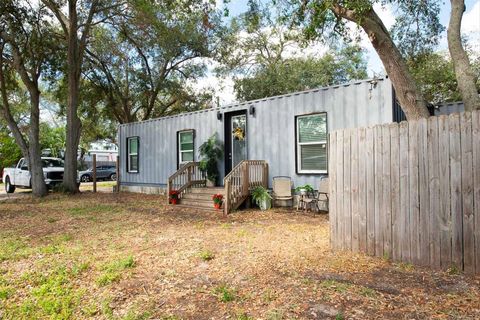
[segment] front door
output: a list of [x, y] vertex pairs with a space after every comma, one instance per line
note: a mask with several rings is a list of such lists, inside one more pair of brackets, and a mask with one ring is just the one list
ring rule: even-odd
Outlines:
[[239, 111], [241, 112], [227, 113], [225, 119], [225, 150], [226, 154], [225, 159], [225, 176], [239, 163], [243, 160], [247, 160], [247, 116], [246, 111]]

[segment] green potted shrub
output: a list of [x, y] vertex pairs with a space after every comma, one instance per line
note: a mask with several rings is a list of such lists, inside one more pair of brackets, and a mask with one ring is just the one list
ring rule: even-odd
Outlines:
[[200, 170], [206, 174], [207, 182], [207, 186], [215, 186], [216, 183], [219, 176], [219, 171], [217, 165], [218, 160], [223, 156], [223, 150], [221, 142], [217, 139], [217, 134], [215, 133], [206, 141], [200, 146], [199, 151], [200, 155], [202, 159], [199, 164]]
[[267, 210], [271, 208], [271, 202], [272, 198], [267, 189], [262, 186], [257, 186], [259, 187], [254, 188], [251, 193], [252, 198], [256, 204], [260, 207], [261, 210]]
[[314, 191], [313, 187], [311, 185], [307, 184], [306, 185], [295, 188], [295, 191], [300, 193], [301, 195], [305, 195], [309, 193], [313, 193]]

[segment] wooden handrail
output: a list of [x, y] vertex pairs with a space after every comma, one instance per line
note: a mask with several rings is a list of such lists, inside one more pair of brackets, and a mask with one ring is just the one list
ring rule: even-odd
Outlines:
[[258, 186], [268, 187], [268, 165], [266, 161], [262, 160], [243, 160], [233, 168], [231, 172], [224, 178], [225, 195], [224, 202], [224, 213], [226, 214], [238, 208], [241, 204], [249, 195], [251, 189]]
[[167, 201], [169, 198], [170, 191], [175, 190], [179, 192], [180, 199], [188, 188], [194, 185], [205, 185], [206, 179], [205, 173], [200, 170], [199, 166], [199, 162], [188, 162], [180, 167], [177, 171], [168, 178], [167, 185]]

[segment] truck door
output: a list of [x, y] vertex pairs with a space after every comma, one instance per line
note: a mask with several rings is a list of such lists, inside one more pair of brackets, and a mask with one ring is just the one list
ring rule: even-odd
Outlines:
[[24, 159], [20, 159], [22, 160], [18, 163], [15, 174], [15, 184], [21, 186], [29, 186], [30, 184], [30, 174], [28, 166], [28, 162]]

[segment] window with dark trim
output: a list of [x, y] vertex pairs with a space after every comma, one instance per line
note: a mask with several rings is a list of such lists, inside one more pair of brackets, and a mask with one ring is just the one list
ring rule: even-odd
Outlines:
[[297, 173], [310, 174], [316, 174], [327, 173], [327, 113], [316, 113], [318, 114], [313, 114], [298, 116], [296, 118], [296, 157]]
[[194, 161], [194, 130], [185, 130], [183, 131], [179, 131], [177, 139], [178, 143], [177, 146], [178, 158], [178, 162], [179, 168], [183, 164], [189, 162]]
[[139, 137], [130, 137], [128, 138], [127, 139], [127, 171], [131, 173], [137, 173], [139, 168]]

